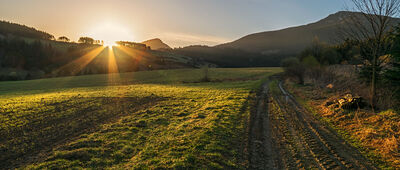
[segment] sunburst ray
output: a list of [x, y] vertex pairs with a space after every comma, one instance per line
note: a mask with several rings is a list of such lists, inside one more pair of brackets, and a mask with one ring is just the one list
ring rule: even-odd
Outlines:
[[86, 54], [61, 67], [58, 69], [56, 71], [57, 74], [61, 72], [67, 72], [71, 75], [76, 75], [80, 72], [103, 51], [105, 47], [101, 46], [102, 47], [98, 47], [92, 50]]
[[118, 66], [116, 61], [114, 47], [108, 47], [108, 83], [109, 85], [113, 85], [120, 82], [120, 76]]

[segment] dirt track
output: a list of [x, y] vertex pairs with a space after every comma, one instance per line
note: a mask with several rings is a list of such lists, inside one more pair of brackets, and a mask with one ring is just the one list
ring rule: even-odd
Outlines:
[[280, 92], [273, 94], [269, 92], [268, 83], [265, 83], [257, 96], [257, 109], [251, 114], [250, 121], [248, 151], [248, 155], [249, 169], [377, 169], [359, 153], [359, 151], [349, 145], [332, 130], [316, 119], [310, 112], [305, 109], [288, 93], [284, 89], [280, 83], [279, 86]]

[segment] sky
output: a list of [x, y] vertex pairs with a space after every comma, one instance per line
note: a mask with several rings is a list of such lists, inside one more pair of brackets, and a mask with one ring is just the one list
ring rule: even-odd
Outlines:
[[159, 38], [172, 47], [181, 47], [189, 45], [215, 45], [232, 41], [252, 33], [275, 30], [315, 22], [345, 8], [345, 0], [0, 0], [0, 19], [26, 25], [49, 33], [57, 37], [66, 36], [75, 41], [82, 36], [89, 36], [100, 40], [111, 41], [122, 40], [139, 42], [154, 38]]

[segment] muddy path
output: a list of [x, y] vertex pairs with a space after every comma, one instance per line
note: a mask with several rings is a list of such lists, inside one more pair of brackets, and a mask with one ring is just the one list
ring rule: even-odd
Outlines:
[[262, 87], [257, 96], [257, 107], [250, 117], [248, 154], [249, 169], [376, 169], [372, 163], [365, 159], [357, 149], [352, 147], [348, 144], [334, 131], [315, 118], [312, 114], [296, 102], [295, 98], [285, 90], [280, 82], [276, 90], [272, 93], [269, 88], [269, 84], [267, 81]]
[[281, 165], [277, 148], [275, 147], [276, 143], [272, 140], [271, 133], [271, 125], [268, 119], [268, 99], [267, 95], [269, 90], [268, 87], [268, 81], [262, 85], [262, 87], [257, 95], [257, 101], [256, 105], [257, 109], [251, 114], [250, 119], [250, 126], [248, 151], [249, 153], [248, 160], [249, 158], [249, 169], [276, 169]]

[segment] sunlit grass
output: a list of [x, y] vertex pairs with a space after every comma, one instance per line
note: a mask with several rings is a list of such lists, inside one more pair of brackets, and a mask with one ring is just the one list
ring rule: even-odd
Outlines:
[[[0, 167], [18, 162], [14, 160], [26, 156], [33, 156], [44, 150], [51, 149], [50, 155], [29, 167], [36, 169], [50, 169], [55, 167], [72, 168], [114, 168], [118, 169], [149, 168], [244, 168], [240, 159], [240, 143], [245, 135], [245, 124], [249, 111], [248, 99], [250, 92], [259, 86], [262, 79], [281, 70], [268, 68], [250, 68], [248, 69], [210, 69], [210, 78], [212, 82], [199, 82], [203, 75], [201, 70], [178, 70], [143, 72], [124, 74], [115, 82], [114, 86], [109, 86], [109, 75], [98, 75], [15, 82], [5, 82], [0, 84], [8, 93], [1, 92], [0, 107], [0, 133], [2, 137], [0, 141], [1, 160]], [[60, 87], [53, 87], [56, 83], [65, 79], [68, 83]], [[61, 142], [66, 139], [72, 140], [67, 142]]]

